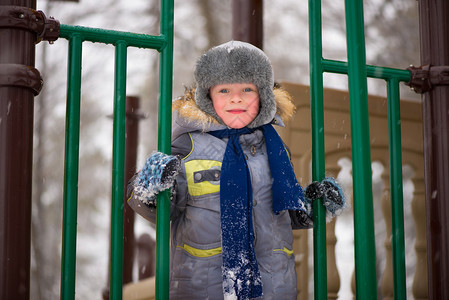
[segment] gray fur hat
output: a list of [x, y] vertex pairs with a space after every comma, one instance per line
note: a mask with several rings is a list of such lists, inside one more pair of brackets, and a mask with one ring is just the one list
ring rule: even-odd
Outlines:
[[257, 86], [259, 94], [260, 108], [259, 114], [256, 117], [247, 127], [254, 128], [269, 123], [273, 120], [276, 112], [276, 105], [273, 92], [274, 82], [273, 70], [269, 59], [262, 50], [248, 43], [237, 41], [231, 41], [212, 48], [200, 57], [197, 62], [194, 73], [196, 82], [195, 101], [199, 108], [211, 115], [221, 123], [223, 123], [221, 119], [215, 112], [209, 92], [210, 88], [218, 84], [235, 83], [251, 83]]

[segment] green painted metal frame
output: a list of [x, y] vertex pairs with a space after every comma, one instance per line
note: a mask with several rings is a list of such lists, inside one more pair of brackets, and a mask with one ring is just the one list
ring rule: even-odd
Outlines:
[[[322, 180], [325, 174], [323, 96], [323, 72], [348, 74], [349, 81], [353, 173], [354, 222], [356, 285], [356, 299], [377, 299], [377, 284], [372, 193], [371, 164], [367, 91], [367, 77], [383, 79], [387, 82], [389, 138], [391, 202], [394, 286], [394, 299], [406, 299], [403, 201], [400, 110], [399, 85], [401, 81], [408, 82], [410, 78], [410, 71], [390, 68], [366, 65], [363, 14], [363, 0], [345, 0], [348, 58], [348, 63], [324, 59], [322, 55], [322, 39], [321, 0], [309, 0], [310, 77], [311, 85], [312, 133], [312, 172], [313, 180]], [[327, 299], [326, 230], [324, 209], [319, 201], [314, 204], [314, 265], [315, 299]]]
[[[174, 15], [173, 0], [161, 2], [161, 31], [169, 42], [161, 52], [160, 61], [160, 77], [159, 81], [160, 97], [158, 127], [158, 148], [160, 152], [171, 154], [171, 116], [173, 63], [173, 39]], [[169, 255], [170, 225], [170, 198], [169, 191], [167, 191], [158, 196], [156, 244], [156, 300], [162, 300], [169, 299]]]
[[[310, 75], [311, 110], [312, 130], [312, 176], [313, 180], [320, 181], [325, 178], [325, 161], [324, 152], [325, 148], [324, 129], [323, 79], [322, 50], [322, 43], [321, 34], [322, 30], [321, 19], [321, 1], [309, 0], [309, 19]], [[325, 210], [321, 200], [313, 202], [313, 208], [314, 214], [313, 219], [314, 225], [313, 229], [314, 267], [314, 291], [315, 299], [327, 299], [327, 272], [326, 249], [326, 229]]]
[[[126, 77], [127, 67], [127, 47], [134, 47], [154, 49], [160, 52], [159, 107], [158, 150], [170, 154], [171, 150], [171, 115], [173, 60], [173, 16], [174, 4], [173, 0], [161, 0], [161, 35], [155, 36], [76, 26], [61, 25], [60, 32], [60, 37], [68, 39], [69, 43], [67, 99], [64, 188], [63, 231], [61, 278], [61, 299], [75, 299], [75, 293], [77, 212], [79, 147], [81, 91], [81, 76], [82, 42], [88, 41], [115, 45], [114, 113], [113, 120], [112, 200], [111, 219], [111, 242], [110, 299], [122, 299], [123, 223], [124, 168], [125, 148]], [[168, 299], [169, 241], [170, 226], [169, 219], [170, 208], [168, 192], [159, 197], [157, 212], [157, 234], [156, 299]]]
[[79, 155], [80, 108], [81, 82], [82, 39], [79, 35], [75, 34], [69, 38], [68, 70], [67, 93], [66, 122], [65, 159], [64, 186], [63, 224], [61, 280], [61, 299], [74, 299], [75, 289], [76, 248], [77, 214]]

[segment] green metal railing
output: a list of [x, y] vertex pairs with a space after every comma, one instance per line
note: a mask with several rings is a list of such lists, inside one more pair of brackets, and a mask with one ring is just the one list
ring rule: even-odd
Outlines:
[[[387, 82], [390, 173], [393, 258], [394, 299], [406, 299], [403, 201], [400, 109], [399, 86], [400, 81], [408, 82], [410, 78], [410, 71], [366, 65], [363, 14], [363, 0], [345, 0], [347, 37], [348, 63], [324, 59], [322, 53], [321, 0], [309, 0], [310, 76], [311, 86], [312, 133], [312, 172], [313, 180], [322, 180], [325, 175], [323, 95], [323, 73], [328, 72], [348, 75], [349, 81], [353, 177], [353, 198], [354, 222], [356, 299], [377, 299], [377, 285], [375, 249], [371, 163], [367, 90], [367, 77], [382, 79]], [[317, 201], [314, 205], [314, 286], [315, 299], [327, 299], [326, 240], [325, 210]]]
[[[324, 72], [347, 74], [349, 78], [353, 175], [356, 294], [357, 299], [377, 299], [377, 285], [374, 232], [370, 145], [367, 94], [367, 77], [381, 79], [387, 82], [392, 228], [394, 284], [394, 299], [406, 299], [405, 280], [404, 229], [402, 181], [401, 134], [399, 96], [399, 83], [410, 80], [410, 71], [366, 65], [363, 23], [363, 6], [361, 0], [345, 0], [346, 11], [348, 63], [322, 58], [321, 0], [309, 0], [310, 69], [312, 125], [312, 180], [322, 180], [325, 176], [323, 81]], [[173, 0], [163, 0], [161, 6], [161, 35], [155, 36], [75, 26], [61, 25], [60, 37], [67, 38], [69, 44], [64, 190], [63, 233], [61, 286], [61, 299], [75, 299], [76, 244], [80, 113], [82, 44], [86, 41], [112, 44], [115, 48], [115, 67], [112, 187], [110, 299], [122, 299], [123, 214], [124, 176], [124, 155], [126, 92], [127, 47], [154, 49], [160, 52], [158, 150], [169, 154], [171, 150], [171, 113], [173, 58]], [[158, 200], [157, 221], [156, 299], [168, 299], [169, 235], [170, 222], [169, 217], [170, 204], [168, 192], [164, 192]], [[314, 263], [315, 299], [327, 299], [326, 231], [324, 206], [318, 202], [314, 202]]]
[[[111, 228], [110, 299], [122, 299], [123, 224], [123, 216], [125, 137], [127, 47], [135, 47], [158, 50], [160, 53], [158, 144], [158, 151], [170, 154], [171, 148], [171, 115], [173, 58], [173, 0], [161, 0], [161, 34], [157, 36], [75, 26], [61, 25], [60, 36], [69, 40], [66, 127], [64, 193], [61, 287], [61, 299], [75, 299], [77, 208], [79, 148], [82, 43], [86, 41], [111, 44], [115, 47], [114, 113], [113, 121], [112, 199]], [[156, 299], [168, 299], [169, 237], [169, 202], [168, 193], [159, 196], [157, 212], [157, 233], [156, 295]]]

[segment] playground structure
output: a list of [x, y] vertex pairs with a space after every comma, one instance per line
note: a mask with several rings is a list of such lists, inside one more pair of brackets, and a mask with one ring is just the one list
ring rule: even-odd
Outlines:
[[[161, 75], [160, 97], [159, 150], [170, 153], [171, 60], [173, 32], [173, 2], [162, 1], [161, 35], [156, 37], [60, 25], [56, 20], [46, 18], [42, 12], [36, 12], [34, 1], [10, 1], [0, 7], [1, 46], [0, 93], [0, 195], [2, 217], [1, 237], [0, 294], [2, 299], [27, 299], [29, 282], [31, 187], [31, 171], [33, 115], [33, 97], [38, 94], [42, 85], [39, 73], [34, 67], [34, 44], [37, 39], [54, 41], [59, 37], [69, 39], [68, 111], [67, 120], [63, 260], [61, 299], [74, 298], [74, 243], [76, 236], [76, 213], [78, 152], [76, 154], [79, 124], [80, 51], [84, 40], [113, 44], [116, 48], [116, 60], [114, 128], [113, 220], [111, 258], [111, 299], [120, 299], [122, 290], [122, 229], [123, 217], [122, 205], [124, 190], [124, 143], [126, 83], [126, 48], [134, 46], [156, 49], [161, 52], [161, 69], [168, 72]], [[445, 299], [449, 297], [445, 284], [449, 267], [448, 239], [449, 235], [447, 223], [449, 192], [447, 182], [449, 166], [448, 150], [448, 76], [449, 26], [448, 21], [449, 5], [443, 1], [420, 1], [422, 67], [398, 70], [365, 65], [362, 1], [346, 1], [348, 36], [348, 63], [331, 61], [322, 58], [320, 2], [311, 0], [309, 4], [310, 16], [311, 57], [312, 175], [314, 180], [323, 179], [325, 170], [323, 119], [323, 72], [348, 74], [350, 82], [351, 131], [354, 184], [354, 208], [356, 267], [356, 296], [360, 299], [377, 299], [372, 208], [370, 136], [366, 85], [367, 76], [387, 80], [388, 90], [390, 149], [390, 179], [393, 243], [394, 299], [405, 299], [402, 188], [401, 130], [398, 82], [407, 82], [423, 94], [423, 119], [425, 170], [426, 219], [429, 299]], [[314, 205], [314, 257], [315, 299], [327, 298], [326, 232], [324, 209], [317, 201]], [[168, 235], [168, 198], [166, 194], [159, 200], [158, 213], [156, 295], [157, 299], [167, 299]], [[242, 9], [235, 9], [234, 14], [241, 30], [233, 30], [234, 38], [250, 42], [262, 48], [261, 28], [262, 10], [261, 1], [249, 1]], [[14, 50], [3, 54], [6, 47]]]

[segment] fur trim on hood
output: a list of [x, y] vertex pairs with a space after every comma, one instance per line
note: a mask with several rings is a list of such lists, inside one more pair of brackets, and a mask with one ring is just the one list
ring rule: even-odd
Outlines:
[[[219, 125], [220, 123], [212, 116], [199, 108], [195, 101], [195, 89], [187, 89], [184, 95], [178, 98], [173, 102], [172, 109], [177, 112], [179, 116], [189, 121], [192, 121], [200, 125], [204, 131], [208, 127], [213, 124]], [[280, 117], [283, 122], [289, 121], [293, 116], [296, 110], [293, 100], [290, 94], [281, 88], [274, 88], [273, 91], [276, 104], [276, 114]]]

